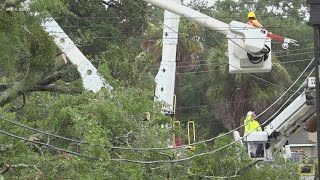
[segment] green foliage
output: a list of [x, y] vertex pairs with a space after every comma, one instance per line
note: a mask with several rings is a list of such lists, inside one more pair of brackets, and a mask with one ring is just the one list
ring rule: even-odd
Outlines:
[[[160, 104], [153, 104], [154, 72], [161, 56], [162, 39], [162, 25], [160, 21], [163, 11], [147, 5], [141, 1], [116, 1], [107, 9], [102, 5], [100, 0], [84, 1], [59, 0], [55, 1], [43, 0], [34, 0], [31, 5], [31, 12], [39, 12], [39, 17], [25, 12], [7, 12], [2, 8], [0, 12], [0, 83], [13, 83], [25, 80], [24, 88], [33, 86], [35, 81], [39, 81], [57, 69], [55, 58], [58, 52], [57, 47], [40, 26], [42, 20], [51, 14], [105, 78], [116, 90], [112, 93], [105, 90], [95, 94], [87, 92], [78, 95], [43, 92], [26, 92], [26, 106], [12, 112], [12, 107], [22, 101], [22, 97], [0, 107], [0, 117], [14, 119], [23, 124], [55, 134], [88, 142], [89, 144], [81, 144], [39, 134], [5, 122], [0, 120], [0, 129], [31, 140], [35, 140], [84, 155], [97, 157], [102, 160], [92, 160], [61, 152], [41, 145], [37, 145], [2, 135], [0, 137], [0, 171], [4, 168], [2, 164], [28, 164], [33, 166], [25, 168], [12, 168], [4, 175], [4, 179], [196, 179], [232, 177], [239, 179], [298, 179], [295, 166], [279, 157], [271, 164], [262, 162], [256, 166], [248, 156], [245, 147], [237, 143], [225, 148], [221, 148], [233, 142], [227, 135], [210, 143], [196, 145], [194, 150], [180, 149], [170, 149], [159, 151], [128, 151], [115, 149], [111, 147], [138, 147], [147, 148], [172, 146], [172, 132], [185, 138], [186, 132], [183, 124], [179, 132], [160, 127], [164, 124], [172, 124], [172, 119], [159, 113]], [[282, 90], [255, 79], [246, 74], [229, 75], [226, 54], [226, 39], [219, 34], [203, 28], [189, 20], [181, 19], [180, 30], [177, 61], [186, 63], [189, 68], [178, 71], [189, 73], [179, 77], [182, 94], [183, 105], [190, 108], [183, 108], [182, 124], [188, 120], [196, 121], [197, 140], [210, 138], [225, 130], [239, 125], [244, 110], [255, 108], [256, 112], [269, 105], [272, 99], [280, 94]], [[301, 47], [282, 52], [280, 44], [273, 44], [273, 69], [271, 73], [256, 75], [273, 83], [287, 87], [290, 83], [304, 68], [307, 62], [283, 66], [283, 62], [291, 60], [307, 59], [313, 56], [298, 49], [311, 47], [311, 29], [304, 24], [299, 8], [302, 1], [258, 1], [254, 3], [250, 0], [238, 1], [217, 1], [214, 7], [207, 7], [202, 4], [192, 3], [196, 8], [227, 23], [233, 20], [246, 21], [247, 10], [256, 10], [259, 19], [266, 28], [275, 34], [288, 36], [301, 42]], [[188, 158], [192, 159], [176, 163], [139, 164], [114, 161], [109, 159], [127, 159], [141, 161], [154, 161]], [[66, 72], [54, 85], [81, 84], [72, 72]], [[222, 104], [226, 101], [254, 101], [243, 104]], [[274, 9], [283, 9], [282, 13], [267, 10], [270, 3]], [[151, 122], [145, 121], [145, 112], [151, 112]], [[104, 147], [93, 146], [94, 143]], [[204, 152], [208, 155], [198, 155]], [[227, 117], [220, 117], [221, 113]], [[0, 97], [4, 96], [1, 90]]]

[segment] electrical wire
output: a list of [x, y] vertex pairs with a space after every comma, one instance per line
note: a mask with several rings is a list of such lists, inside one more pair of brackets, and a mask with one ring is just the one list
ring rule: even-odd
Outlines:
[[[264, 82], [274, 86], [279, 87], [283, 89], [288, 89], [286, 88], [281, 86], [268, 81], [264, 79], [254, 75], [246, 72], [237, 67], [236, 66], [229, 63], [224, 63], [227, 64], [240, 71], [243, 73], [248, 74], [248, 75], [257, 79]], [[181, 34], [180, 34], [173, 29], [167, 25], [161, 20], [157, 18], [157, 20], [163, 24], [163, 26], [165, 26], [171, 30], [172, 32], [177, 34], [181, 37], [183, 37], [188, 40], [188, 38]], [[130, 1], [132, 2], [138, 7], [142, 10], [146, 12], [147, 14], [147, 11], [142, 7], [134, 1], [132, 0]], [[203, 44], [205, 44], [212, 48], [211, 46], [205, 43]], [[229, 38], [225, 38], [223, 39], [227, 39]], [[240, 39], [242, 39], [241, 37]], [[255, 39], [254, 37], [253, 39]]]
[[277, 56], [274, 56], [279, 58], [280, 57], [296, 56], [301, 55], [311, 54], [314, 52], [306, 52], [302, 53], [290, 54]]
[[[165, 163], [175, 163], [190, 160], [194, 158], [215, 153], [232, 145], [240, 141], [241, 141], [249, 135], [252, 133], [250, 131], [249, 133], [238, 140], [235, 141], [219, 148], [205, 153], [200, 153], [195, 155], [180, 159], [174, 160], [164, 160], [146, 161], [142, 161], [126, 159], [111, 159], [109, 160], [116, 161], [122, 161], [136, 163], [144, 164]], [[93, 159], [102, 160], [96, 157], [86, 156], [70, 151], [59, 148], [58, 148], [54, 146], [39, 142], [35, 141], [32, 141], [25, 138], [19, 137], [9, 133], [0, 130], [0, 133], [19, 139], [38, 144], [47, 146], [51, 148], [82, 157], [85, 157]], [[160, 150], [169, 149], [177, 149], [185, 147], [187, 145], [185, 145], [173, 148], [169, 147], [165, 148], [130, 148], [112, 147], [112, 149], [131, 150], [157, 150], [162, 149]], [[213, 138], [211, 139], [216, 139], [219, 137], [221, 137], [231, 133], [232, 131], [229, 132]], [[203, 141], [202, 141], [188, 145], [189, 146], [190, 146], [206, 142], [207, 140]], [[245, 126], [243, 125], [233, 130], [240, 129], [238, 128]], [[291, 99], [290, 98], [283, 104], [285, 105], [287, 101]], [[310, 76], [313, 71], [309, 74], [308, 78]], [[282, 97], [282, 96], [278, 98], [279, 101]], [[267, 123], [267, 121], [262, 124], [263, 125]], [[275, 113], [276, 114], [282, 107]], [[299, 79], [302, 75], [297, 78]], [[302, 71], [304, 72], [300, 74], [302, 74], [306, 71]], [[284, 94], [288, 92], [287, 90]], [[257, 117], [261, 115], [260, 113]], [[292, 84], [292, 86], [290, 88], [294, 86]], [[299, 87], [297, 91], [300, 89]], [[295, 84], [297, 81], [296, 79]], [[273, 104], [269, 107], [270, 108]]]
[[312, 47], [308, 48], [302, 48], [292, 49], [282, 50], [284, 51], [280, 50], [276, 52], [272, 52], [275, 53], [286, 53], [292, 51], [308, 50], [312, 50], [314, 48]]
[[[303, 71], [292, 84], [283, 94], [284, 95], [280, 96], [280, 98], [269, 106], [269, 108], [268, 108], [262, 112], [255, 118], [257, 118], [261, 115], [265, 113], [267, 111], [274, 105], [288, 92], [289, 92], [289, 91], [298, 81], [310, 66], [313, 63], [314, 59], [315, 58], [313, 58], [308, 65]], [[294, 95], [297, 93], [300, 88], [297, 88], [299, 89], [289, 98], [290, 100], [293, 96]], [[313, 71], [314, 70], [312, 70], [308, 77], [310, 76]], [[299, 86], [301, 87], [303, 85]]]
[[17, 139], [32, 143], [45, 146], [55, 150], [63, 152], [74, 155], [85, 158], [97, 160], [103, 160], [97, 157], [92, 156], [82, 155], [78, 153], [71, 151], [56, 147], [52, 145], [45, 143], [37, 141], [30, 140], [26, 138], [21, 137], [7, 132], [2, 130], [0, 130], [0, 133], [7, 136]]
[[[228, 132], [217, 136], [212, 138], [194, 143], [188, 145], [184, 145], [176, 147], [171, 147], [153, 148], [135, 148], [117, 147], [112, 147], [113, 149], [130, 150], [142, 151], [159, 150], [178, 149], [187, 147], [188, 146], [192, 146], [203, 143], [210, 142], [221, 137], [228, 135], [232, 133], [245, 126], [246, 125], [242, 125]], [[289, 92], [290, 90], [298, 81], [309, 67], [312, 63], [313, 61], [313, 59], [305, 69], [289, 88], [273, 103], [271, 105], [258, 115], [255, 117], [257, 118], [261, 116], [270, 109], [285, 96], [285, 94]], [[291, 96], [289, 97], [291, 98], [297, 93], [300, 88], [298, 88], [298, 90]], [[312, 72], [311, 72], [308, 77], [310, 76]]]
[[[213, 66], [210, 68], [216, 68], [221, 67], [219, 66], [226, 64], [224, 63], [205, 63], [193, 65], [178, 65], [181, 64], [187, 64], [187, 62], [177, 62], [177, 67], [178, 69], [183, 68], [198, 68], [204, 66]], [[205, 70], [203, 71], [194, 71], [190, 72], [176, 73], [179, 74], [183, 75], [186, 74], [193, 74], [202, 73], [217, 72], [221, 70]], [[281, 61], [279, 62], [282, 64], [298, 63], [301, 62], [308, 62], [308, 60], [304, 59], [299, 59], [299, 60]], [[160, 69], [158, 68], [152, 68], [151, 71], [157, 71]], [[210, 60], [208, 60], [196, 60], [199, 62], [206, 62]], [[154, 65], [150, 65], [149, 67], [154, 67]]]
[[[257, 76], [253, 75], [249, 73], [246, 73], [250, 76], [258, 79], [262, 81], [277, 87], [283, 88], [287, 89], [287, 88], [280, 86], [276, 84], [272, 83]], [[159, 148], [126, 148], [117, 147], [113, 147], [114, 149], [131, 150], [144, 150], [146, 149], [151, 150], [149, 149], [159, 150]], [[242, 125], [234, 130], [229, 132], [223, 135], [227, 135], [227, 134], [232, 132], [244, 126], [245, 125]], [[141, 9], [145, 11], [142, 7], [133, 1], [132, 2], [134, 3]], [[173, 31], [174, 31], [173, 29], [166, 25], [161, 21], [164, 26], [165, 26]], [[241, 71], [240, 69], [228, 63], [225, 63], [235, 68], [240, 70]], [[293, 86], [293, 85], [284, 93], [284, 94], [288, 92]], [[170, 147], [166, 147], [168, 148], [160, 148], [161, 149], [173, 149]], [[177, 148], [183, 148], [186, 146], [180, 146]], [[207, 142], [205, 141], [207, 140], [199, 142], [197, 143], [200, 143]], [[282, 96], [277, 100], [278, 102], [282, 97]], [[211, 141], [215, 139], [216, 138], [212, 138]], [[270, 109], [273, 106], [269, 106]], [[309, 67], [309, 66], [311, 63], [307, 66]], [[257, 116], [258, 118], [261, 114], [258, 116]], [[178, 34], [180, 33], [175, 32]], [[276, 103], [271, 104], [273, 105]], [[194, 144], [191, 145], [195, 145], [195, 142]], [[305, 71], [307, 69], [306, 67]], [[304, 70], [303, 72], [305, 72]], [[301, 77], [300, 75], [299, 77]], [[295, 93], [297, 93], [296, 91]]]
[[[19, 137], [14, 135], [1, 130], [0, 133], [16, 138], [18, 138], [18, 139], [30, 142], [42, 145], [50, 147], [54, 149], [66, 152], [72, 154], [77, 155], [83, 157], [91, 158], [95, 158], [96, 157], [84, 156], [74, 152], [69, 151], [54, 147], [54, 146], [39, 142], [35, 141], [27, 140], [29, 139]], [[178, 159], [180, 160], [173, 160], [169, 162], [179, 162], [183, 159]], [[220, 148], [214, 151], [211, 151], [210, 153], [218, 151], [220, 149], [222, 148]], [[199, 154], [195, 155], [194, 156], [194, 157], [199, 156], [201, 155]], [[189, 158], [184, 158], [186, 159], [190, 159], [193, 157], [187, 157]], [[209, 154], [207, 153], [201, 153], [204, 154]], [[70, 140], [69, 138], [66, 139]], [[61, 138], [61, 136], [58, 137]], [[80, 142], [79, 140], [78, 142]]]
[[15, 124], [16, 125], [25, 128], [23, 129], [28, 129], [39, 133], [44, 134], [49, 136], [58, 138], [69, 141], [74, 142], [80, 144], [84, 144], [92, 146], [95, 146], [103, 148], [107, 148], [107, 147], [100, 145], [96, 144], [92, 144], [87, 142], [82, 141], [69, 138], [61, 136], [44, 131], [30, 127], [31, 126], [24, 125], [20, 123], [13, 120], [5, 119], [7, 118], [0, 117], [0, 119], [6, 122], [7, 123]]
[[[293, 93], [285, 103], [283, 103], [283, 104], [272, 116], [265, 121], [262, 125], [265, 125], [266, 123], [270, 123], [269, 122], [275, 115], [279, 113], [282, 109], [290, 100], [294, 95]], [[314, 68], [309, 74], [306, 79], [311, 76], [311, 75], [314, 71]], [[299, 89], [302, 88], [303, 84], [299, 85], [301, 86], [296, 90], [297, 93]]]
[[[177, 68], [188, 68], [193, 67], [210, 66], [214, 66], [211, 68], [215, 68], [220, 66], [224, 64], [225, 63], [204, 63], [202, 64], [195, 65], [191, 65], [179, 66], [178, 64]], [[280, 61], [281, 64], [286, 64], [302, 62], [307, 62], [307, 60], [305, 59], [301, 59], [299, 60], [284, 61]], [[190, 74], [188, 73], [192, 74], [196, 73], [200, 72], [199, 73], [211, 72], [222, 71], [220, 70], [209, 70], [205, 71], [195, 71], [191, 72], [177, 73], [178, 74]], [[158, 70], [158, 68], [153, 68], [155, 69], [151, 69], [154, 70]], [[305, 53], [308, 54], [312, 54], [310, 53]], [[183, 63], [182, 61], [181, 63]]]

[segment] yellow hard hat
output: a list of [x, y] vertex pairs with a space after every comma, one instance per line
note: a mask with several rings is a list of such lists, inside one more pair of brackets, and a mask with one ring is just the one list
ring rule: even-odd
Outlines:
[[249, 12], [248, 15], [247, 19], [248, 18], [256, 18], [256, 16], [254, 12]]

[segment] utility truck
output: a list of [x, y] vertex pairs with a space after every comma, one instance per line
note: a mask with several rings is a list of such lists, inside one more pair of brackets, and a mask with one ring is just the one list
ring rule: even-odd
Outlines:
[[[162, 101], [162, 109], [163, 113], [173, 116], [175, 112], [175, 100], [174, 89], [176, 65], [176, 49], [178, 40], [180, 16], [184, 17], [212, 30], [216, 31], [224, 35], [228, 40], [228, 51], [226, 54], [228, 58], [229, 68], [229, 73], [259, 73], [270, 72], [272, 67], [272, 62], [271, 53], [272, 55], [271, 40], [283, 41], [282, 47], [286, 49], [291, 45], [299, 46], [296, 40], [276, 35], [269, 32], [265, 29], [257, 28], [242, 22], [232, 21], [228, 24], [225, 23], [201, 13], [181, 4], [181, 0], [143, 0], [146, 2], [165, 10], [163, 25], [163, 47], [161, 64], [156, 79], [155, 101]], [[258, 157], [259, 160], [272, 160], [272, 152], [276, 149], [286, 148], [286, 158], [292, 158], [291, 146], [286, 144], [289, 137], [307, 125], [308, 121], [314, 117], [315, 111], [315, 89], [314, 78], [308, 78], [303, 87], [303, 92], [286, 108], [278, 114], [266, 126], [264, 131], [251, 133], [243, 139], [248, 148], [249, 157], [255, 150], [257, 144], [263, 144], [264, 153], [263, 157]], [[303, 176], [309, 179], [314, 179], [314, 165], [307, 164], [299, 167]], [[239, 133], [235, 132], [234, 136], [236, 140], [241, 140]]]

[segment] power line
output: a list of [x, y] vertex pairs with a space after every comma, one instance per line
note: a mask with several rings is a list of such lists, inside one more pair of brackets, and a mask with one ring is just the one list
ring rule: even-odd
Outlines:
[[95, 146], [103, 148], [107, 148], [107, 147], [100, 145], [95, 144], [91, 144], [87, 142], [82, 141], [69, 138], [61, 136], [44, 131], [37, 129], [33, 128], [29, 126], [24, 125], [18, 122], [1, 117], [0, 118], [0, 119], [6, 122], [7, 123], [15, 124], [16, 125], [24, 128], [27, 129], [43, 134], [53, 137], [59, 138], [65, 140], [81, 144], [87, 144], [85, 145]]
[[[229, 64], [228, 65], [233, 67], [233, 68], [237, 69], [242, 72], [261, 81], [265, 82], [271, 85], [282, 88], [282, 89], [286, 89], [286, 88], [281, 86], [268, 81], [264, 79], [254, 75], [246, 72], [235, 66], [229, 63], [225, 63], [225, 64]], [[162, 24], [168, 28], [173, 32], [177, 34], [182, 37], [183, 37], [188, 40], [188, 38], [175, 31], [175, 30], [165, 24], [164, 23], [162, 20], [160, 20], [157, 18], [158, 21], [162, 23]], [[132, 2], [142, 10], [146, 12], [148, 12], [145, 9], [135, 2], [136, 1], [131, 0], [131, 2]], [[213, 47], [206, 43], [203, 43], [210, 47], [212, 48]], [[223, 39], [227, 39], [229, 38], [225, 38]], [[254, 38], [253, 38], [251, 39], [256, 39]], [[242, 39], [241, 37], [240, 39]], [[193, 41], [192, 39], [191, 41]]]
[[[251, 102], [260, 102], [264, 100], [265, 99], [256, 99], [254, 100], [247, 100], [239, 101], [235, 101], [220, 103], [205, 104], [199, 105], [187, 106], [183, 106], [179, 108], [175, 108], [178, 109], [193, 109], [207, 107], [219, 105], [234, 104], [238, 103]], [[282, 96], [285, 97], [287, 96]]]
[[[122, 161], [136, 163], [144, 164], [165, 163], [175, 163], [190, 160], [196, 157], [213, 154], [225, 148], [229, 147], [237, 142], [242, 140], [251, 133], [251, 132], [244, 136], [238, 140], [221, 147], [212, 151], [211, 151], [204, 153], [197, 154], [189, 157], [176, 160], [165, 160], [147, 161], [143, 161], [124, 159], [111, 159], [109, 160], [116, 161]], [[1, 130], [0, 133], [16, 138], [30, 142], [47, 146], [54, 149], [62, 151], [68, 153], [83, 157], [91, 158], [92, 159], [101, 160], [100, 158], [88, 156], [81, 155], [77, 153], [70, 151], [65, 150], [54, 146], [39, 142], [35, 141], [32, 141], [28, 139], [13, 135], [9, 133], [5, 132]], [[131, 150], [148, 150], [153, 149], [151, 150], [159, 149], [163, 150], [164, 149], [170, 149], [168, 148], [126, 148], [114, 147], [111, 149]], [[214, 139], [218, 139], [216, 138], [224, 136], [234, 131], [229, 132], [224, 134], [223, 134], [213, 138]], [[197, 144], [201, 143], [206, 142], [206, 140], [204, 141], [191, 144], [190, 143], [191, 146]], [[174, 149], [182, 148], [186, 146], [180, 146], [175, 148]], [[233, 130], [235, 131], [237, 129], [244, 126], [245, 125], [243, 125]], [[281, 97], [277, 99], [279, 100], [283, 97], [281, 95]], [[258, 115], [257, 117], [261, 115], [261, 114], [265, 112], [265, 111]], [[300, 75], [296, 81], [297, 83], [297, 80], [301, 77]], [[287, 90], [283, 95], [288, 92]], [[267, 121], [262, 124], [263, 126]], [[305, 71], [301, 73], [302, 75]], [[310, 76], [312, 72], [308, 75]], [[292, 84], [292, 86], [290, 88], [294, 86]], [[273, 104], [269, 107], [270, 108]]]
[[[295, 93], [290, 96], [288, 100], [284, 103], [283, 104], [274, 114], [263, 123], [263, 125], [269, 122], [275, 115], [279, 113], [282, 109], [290, 100], [296, 92], [298, 92], [299, 89], [302, 88], [303, 84], [302, 83], [298, 89], [297, 89]], [[314, 68], [309, 74], [307, 77], [307, 78], [310, 77], [314, 70]]]
[[305, 52], [303, 53], [290, 54], [284, 55], [274, 56], [277, 57], [282, 57], [293, 56], [304, 55], [308, 54], [312, 54], [314, 52]]
[[276, 52], [272, 52], [275, 53], [286, 53], [292, 51], [296, 51], [305, 50], [303, 51], [307, 50], [311, 50], [314, 48], [297, 48], [295, 49], [289, 49], [282, 51], [280, 50]]
[[[78, 20], [87, 19], [121, 19], [121, 20], [126, 18], [120, 18], [116, 16], [84, 16], [76, 16], [78, 17], [73, 17]], [[290, 25], [288, 26], [263, 26], [266, 28], [286, 28], [291, 27]], [[225, 18], [242, 19], [246, 19], [246, 16], [242, 17], [244, 18], [239, 18], [239, 16], [225, 16], [220, 18]], [[54, 16], [51, 18], [56, 19], [62, 19], [66, 17], [62, 16]], [[208, 17], [193, 17], [191, 18], [198, 19], [208, 19]], [[173, 17], [167, 17], [164, 19], [177, 19], [179, 18]], [[274, 15], [276, 14], [272, 15], [276, 17], [278, 16], [282, 16], [281, 17], [284, 15]], [[269, 16], [258, 16], [261, 17], [271, 17]], [[217, 17], [209, 17], [212, 18], [219, 18]], [[187, 18], [183, 17], [181, 18], [185, 18], [185, 19]]]
[[[203, 143], [210, 142], [214, 140], [232, 133], [245, 126], [244, 124], [228, 132], [212, 138], [194, 143], [188, 145], [184, 145], [177, 147], [172, 147], [154, 148], [133, 148], [117, 147], [113, 147], [113, 149], [130, 150], [145, 151], [154, 150], [158, 150], [177, 149], [184, 148], [187, 146], [191, 146]], [[295, 81], [278, 99], [256, 117], [257, 118], [259, 117], [270, 109], [278, 102], [285, 96], [285, 94], [289, 92], [291, 88], [295, 85], [309, 67], [312, 63], [313, 61], [313, 59], [305, 69]], [[298, 88], [286, 102], [287, 102], [297, 93], [300, 88]], [[308, 77], [310, 76], [313, 71], [312, 70]], [[262, 125], [266, 124], [267, 120]], [[281, 109], [280, 107], [279, 111]]]
[[[182, 66], [178, 65], [177, 68], [187, 68], [196, 67], [207, 66], [211, 66], [212, 64], [213, 68], [214, 68], [218, 67], [225, 64], [226, 63], [205, 63], [201, 64], [193, 65], [194, 64]], [[217, 72], [222, 70], [208, 70], [206, 71], [196, 71], [190, 72], [176, 73], [179, 74], [189, 74], [200, 73], [213, 72]], [[301, 59], [299, 60], [284, 61], [280, 61], [281, 64], [286, 64], [302, 62], [307, 62], [309, 61], [305, 59]], [[158, 68], [153, 68], [153, 70], [158, 70]], [[298, 54], [293, 54], [296, 55]], [[299, 55], [301, 55], [300, 53]], [[277, 57], [276, 55], [275, 57]]]
[[0, 133], [13, 138], [21, 140], [32, 143], [45, 146], [55, 150], [63, 152], [74, 155], [81, 157], [86, 158], [97, 160], [103, 160], [97, 157], [90, 156], [84, 155], [82, 155], [78, 153], [71, 151], [56, 147], [52, 145], [45, 143], [37, 141], [29, 140], [29, 139], [18, 136], [4, 131], [2, 130], [0, 130]]
[[[182, 62], [184, 61], [177, 62], [177, 68], [189, 68], [193, 67], [196, 68], [204, 66], [213, 66], [213, 68], [218, 67], [225, 64], [226, 63], [201, 63], [202, 62], [207, 62], [211, 60], [197, 60], [197, 62], [201, 62], [200, 63], [200, 64], [181, 65], [178, 64], [188, 64], [188, 62]], [[195, 74], [200, 73], [213, 72], [217, 72], [220, 70], [208, 70], [204, 71], [196, 71], [190, 72], [176, 73], [179, 74]], [[282, 64], [286, 64], [302, 62], [307, 62], [307, 60], [305, 59], [300, 59], [298, 60], [282, 61], [278, 61]], [[151, 70], [157, 71], [160, 69], [158, 68], [152, 68]], [[149, 65], [149, 67], [154, 67], [154, 65]], [[292, 56], [297, 55], [299, 54], [292, 54]], [[305, 53], [302, 53], [298, 55], [302, 55]], [[280, 56], [273, 56], [276, 57], [282, 57]], [[310, 54], [308, 53], [307, 53], [305, 54]]]

